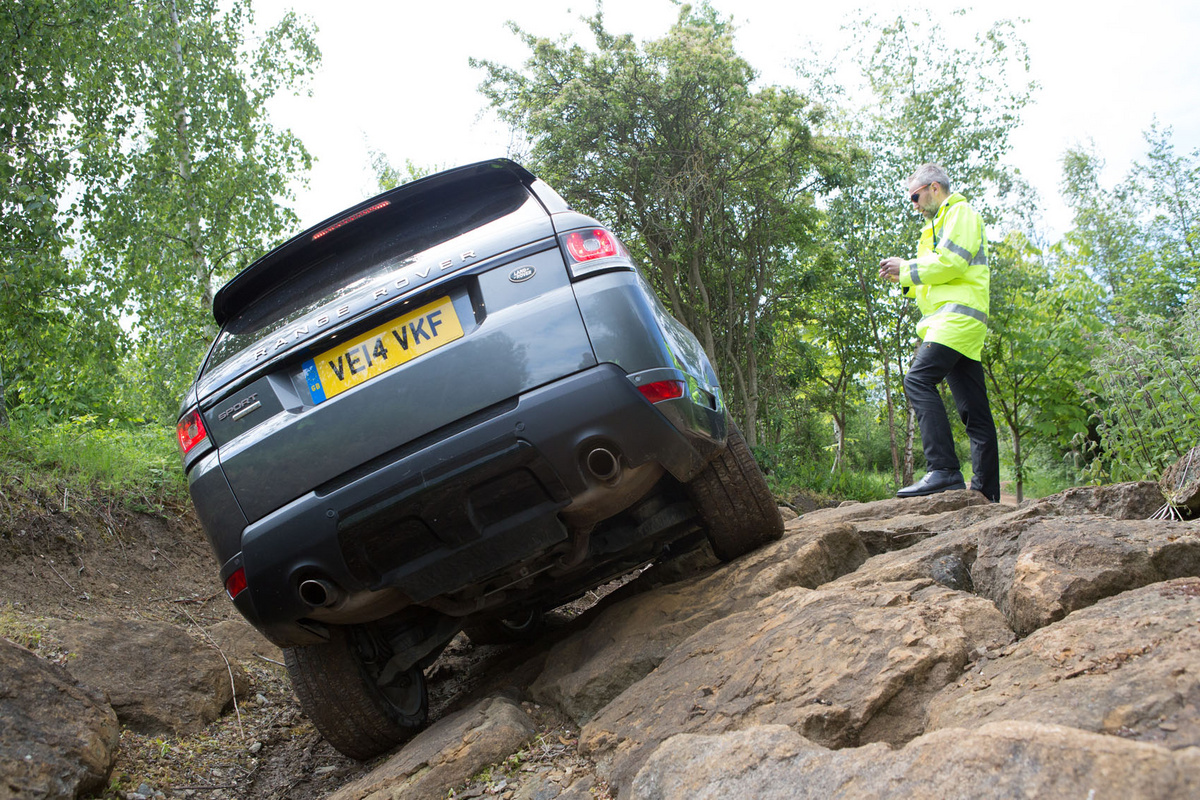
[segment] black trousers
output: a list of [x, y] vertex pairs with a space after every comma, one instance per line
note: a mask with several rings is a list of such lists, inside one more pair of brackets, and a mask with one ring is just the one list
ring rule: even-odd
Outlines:
[[969, 438], [973, 473], [971, 487], [995, 502], [999, 502], [1000, 492], [997, 434], [988, 399], [982, 364], [945, 345], [923, 342], [918, 349], [913, 362], [904, 379], [905, 392], [919, 424], [928, 470], [959, 470], [961, 466], [955, 451], [949, 419], [937, 387], [943, 379], [947, 382]]

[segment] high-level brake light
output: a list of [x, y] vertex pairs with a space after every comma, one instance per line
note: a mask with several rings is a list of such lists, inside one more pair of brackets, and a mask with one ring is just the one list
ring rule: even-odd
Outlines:
[[333, 224], [313, 234], [310, 241], [314, 241], [340, 228], [373, 212], [390, 205], [390, 201], [385, 200], [375, 204]]

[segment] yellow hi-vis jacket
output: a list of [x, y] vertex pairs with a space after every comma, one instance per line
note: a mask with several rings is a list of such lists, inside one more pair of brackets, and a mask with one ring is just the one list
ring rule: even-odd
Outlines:
[[926, 222], [917, 249], [918, 254], [899, 274], [902, 295], [914, 297], [923, 316], [917, 325], [917, 334], [924, 342], [935, 342], [951, 348], [974, 360], [979, 360], [986, 334], [987, 315], [989, 308], [989, 280], [987, 241], [982, 219], [961, 194], [954, 193], [947, 198], [933, 219]]

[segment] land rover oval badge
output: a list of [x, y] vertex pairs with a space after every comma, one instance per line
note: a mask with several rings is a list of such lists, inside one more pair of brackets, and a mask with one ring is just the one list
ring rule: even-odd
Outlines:
[[509, 280], [515, 283], [523, 282], [528, 280], [534, 276], [535, 270], [532, 266], [526, 265], [517, 268], [510, 273]]

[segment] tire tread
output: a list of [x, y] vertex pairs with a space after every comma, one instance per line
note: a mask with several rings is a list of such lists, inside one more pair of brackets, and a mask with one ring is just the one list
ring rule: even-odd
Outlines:
[[776, 503], [748, 446], [738, 430], [730, 428], [726, 447], [688, 485], [689, 492], [700, 513], [714, 552], [721, 561], [729, 561], [769, 542], [781, 539], [783, 532], [783, 523]]
[[285, 661], [293, 687], [304, 711], [324, 737], [341, 753], [355, 759], [366, 760], [389, 750], [408, 737], [425, 724], [428, 708], [422, 677], [420, 709], [414, 714], [408, 716], [391, 705], [373, 685], [359, 661], [352, 641], [343, 629], [331, 628], [331, 639], [329, 643], [284, 649]]

